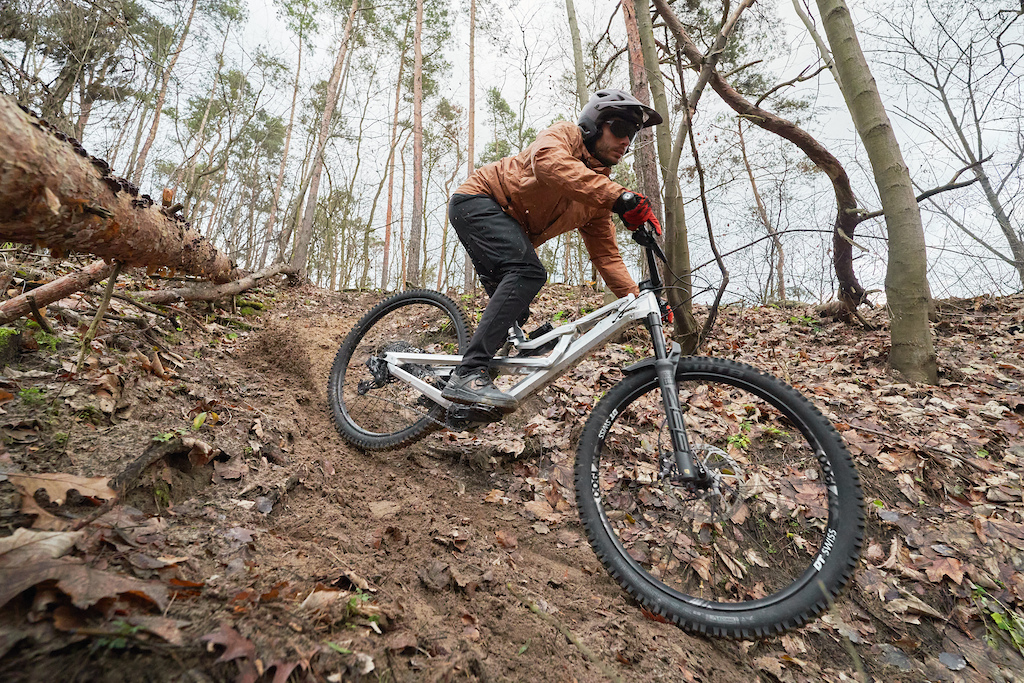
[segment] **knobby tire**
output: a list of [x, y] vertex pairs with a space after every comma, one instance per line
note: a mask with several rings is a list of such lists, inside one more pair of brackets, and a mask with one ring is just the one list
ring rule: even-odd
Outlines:
[[864, 533], [863, 499], [856, 469], [838, 433], [816, 408], [796, 390], [749, 365], [722, 359], [692, 357], [681, 359], [675, 372], [688, 435], [697, 459], [719, 474], [718, 494], [695, 492], [678, 479], [661, 476], [672, 450], [653, 366], [629, 374], [597, 404], [582, 433], [575, 466], [576, 504], [589, 541], [606, 569], [643, 607], [695, 633], [736, 638], [758, 637], [798, 627], [824, 611], [850, 579], [859, 557]]

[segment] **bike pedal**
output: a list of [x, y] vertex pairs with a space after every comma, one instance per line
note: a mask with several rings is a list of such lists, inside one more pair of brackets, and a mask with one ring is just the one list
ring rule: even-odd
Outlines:
[[498, 408], [481, 404], [466, 405], [454, 404], [447, 410], [446, 424], [449, 428], [460, 429], [466, 429], [498, 421], [504, 417], [504, 413]]

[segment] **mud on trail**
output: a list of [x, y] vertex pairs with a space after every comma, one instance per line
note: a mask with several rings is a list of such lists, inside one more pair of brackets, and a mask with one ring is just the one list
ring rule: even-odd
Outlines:
[[[584, 362], [503, 422], [470, 434], [438, 433], [403, 451], [364, 454], [340, 440], [327, 413], [325, 387], [333, 356], [348, 330], [380, 297], [368, 294], [332, 294], [309, 287], [264, 292], [265, 311], [246, 318], [244, 327], [210, 323], [157, 353], [137, 340], [112, 338], [79, 374], [66, 367], [78, 350], [69, 343], [22, 353], [5, 375], [0, 476], [0, 525], [3, 537], [25, 526], [73, 534], [56, 570], [54, 555], [32, 555], [16, 573], [0, 556], [0, 570], [23, 581], [0, 589], [0, 675], [6, 681], [435, 681], [815, 681], [870, 680], [1015, 680], [1024, 663], [1012, 646], [988, 647], [983, 622], [959, 607], [973, 599], [964, 576], [976, 537], [961, 541], [950, 532], [980, 534], [988, 543], [972, 580], [993, 579], [987, 595], [1010, 610], [1020, 606], [1020, 476], [984, 483], [979, 511], [956, 518], [941, 508], [947, 498], [968, 497], [976, 477], [1018, 472], [1022, 404], [1006, 398], [1023, 392], [1010, 386], [991, 400], [1001, 407], [963, 436], [985, 446], [988, 470], [952, 467], [904, 444], [888, 410], [933, 404], [885, 375], [882, 339], [785, 311], [727, 310], [710, 352], [755, 363], [801, 387], [839, 423], [859, 460], [874, 507], [865, 555], [854, 586], [824, 618], [790, 635], [749, 643], [697, 638], [650, 617], [606, 574], [584, 538], [571, 497], [571, 453], [580, 427], [599, 392], [621, 377], [617, 368], [644, 352], [642, 336], [621, 339]], [[599, 299], [551, 286], [533, 308], [538, 320], [576, 314]], [[67, 473], [76, 477], [115, 477], [137, 464], [122, 500], [105, 504], [102, 484], [26, 481], [25, 474]], [[985, 349], [947, 362], [947, 373], [984, 372]], [[1020, 353], [993, 371], [1020, 387]], [[937, 582], [935, 558], [960, 560]], [[889, 401], [865, 414], [876, 386]], [[950, 324], [946, 339], [969, 333], [965, 323]], [[936, 395], [951, 406], [958, 400], [949, 387]], [[924, 486], [941, 474], [949, 492]], [[836, 352], [838, 336], [849, 336], [848, 352]], [[1013, 306], [998, 309], [1013, 323]], [[949, 453], [962, 456], [959, 440]]]

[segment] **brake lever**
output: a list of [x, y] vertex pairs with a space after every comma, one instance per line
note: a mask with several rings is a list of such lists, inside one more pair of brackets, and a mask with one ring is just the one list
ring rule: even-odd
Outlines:
[[650, 224], [649, 222], [640, 226], [632, 232], [632, 239], [641, 246], [651, 249], [654, 254], [664, 263], [667, 263], [667, 257], [658, 243], [653, 232], [646, 227]]

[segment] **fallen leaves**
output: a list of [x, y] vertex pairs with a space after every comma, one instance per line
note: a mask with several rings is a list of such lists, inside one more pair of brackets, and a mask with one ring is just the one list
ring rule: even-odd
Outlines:
[[52, 503], [59, 505], [63, 504], [67, 497], [69, 491], [77, 491], [81, 496], [106, 500], [116, 498], [116, 492], [109, 487], [110, 477], [83, 477], [64, 473], [44, 474], [29, 474], [7, 473], [9, 480], [26, 496], [33, 497], [38, 490], [44, 490]]
[[929, 565], [924, 570], [929, 580], [936, 583], [942, 581], [943, 577], [948, 576], [952, 581], [958, 585], [962, 583], [964, 574], [960, 561], [954, 558], [948, 557], [942, 557], [935, 560]]
[[214, 652], [214, 646], [222, 646], [224, 649], [216, 662], [226, 662], [241, 658], [255, 659], [256, 653], [255, 645], [249, 640], [243, 637], [237, 630], [223, 622], [218, 630], [200, 637], [200, 642], [206, 643], [210, 652]]
[[67, 553], [83, 536], [84, 532], [34, 531], [20, 528], [15, 530], [11, 536], [0, 539], [0, 568], [24, 564], [47, 559], [56, 559]]
[[45, 582], [54, 581], [58, 589], [70, 597], [75, 608], [86, 609], [95, 605], [102, 600], [124, 596], [139, 598], [161, 609], [167, 607], [168, 591], [162, 584], [140, 580], [90, 568], [82, 564], [59, 560], [44, 560], [24, 565], [0, 567], [0, 606], [4, 605], [22, 592]]

